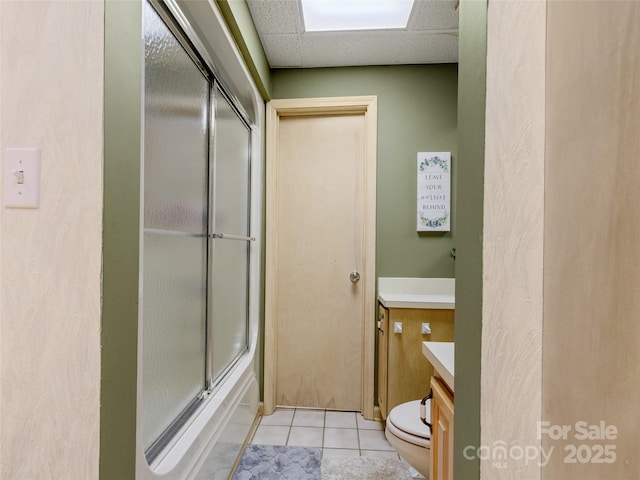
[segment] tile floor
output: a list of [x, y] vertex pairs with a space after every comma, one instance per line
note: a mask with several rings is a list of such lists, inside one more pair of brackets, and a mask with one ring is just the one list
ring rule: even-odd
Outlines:
[[365, 420], [359, 412], [346, 412], [315, 410], [296, 408], [278, 408], [273, 415], [262, 417], [252, 439], [251, 444], [272, 445], [279, 445], [322, 448], [323, 457], [332, 456], [371, 456], [379, 458], [387, 458], [400, 459], [398, 455], [385, 438], [383, 423]]

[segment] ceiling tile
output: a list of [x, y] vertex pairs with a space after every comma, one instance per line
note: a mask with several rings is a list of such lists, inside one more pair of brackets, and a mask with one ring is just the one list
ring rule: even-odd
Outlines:
[[326, 34], [327, 33], [308, 34], [302, 35], [302, 48], [304, 53], [303, 62], [303, 67], [334, 66], [359, 65], [372, 64], [380, 59], [380, 53], [377, 34], [367, 33], [345, 32]]
[[384, 34], [369, 32], [345, 32], [336, 34], [307, 34], [302, 36], [303, 67], [365, 65], [384, 65], [430, 63], [444, 63], [457, 62], [457, 35], [432, 34], [428, 32], [407, 33], [403, 32], [388, 32]]
[[298, 0], [247, 0], [253, 18], [271, 67], [275, 68], [300, 67], [413, 64], [457, 62], [458, 39], [457, 35], [458, 13], [455, 9], [456, 0], [417, 0], [407, 29], [395, 30], [306, 33], [302, 31], [303, 24]]
[[295, 0], [248, 0], [247, 2], [255, 25], [260, 34], [297, 33], [302, 25], [299, 24], [301, 16], [299, 11], [298, 2]]
[[299, 36], [296, 34], [282, 34], [278, 35], [263, 35], [262, 40], [271, 68], [296, 67], [301, 67], [303, 66]]
[[437, 33], [426, 31], [420, 32], [412, 32], [403, 37], [401, 41], [402, 45], [397, 54], [402, 63], [457, 63], [458, 59], [458, 37], [457, 33]]
[[455, 0], [418, 0], [415, 5], [412, 17], [409, 23], [409, 27], [411, 31], [420, 30], [443, 30], [458, 29], [458, 12], [455, 8], [458, 2]]

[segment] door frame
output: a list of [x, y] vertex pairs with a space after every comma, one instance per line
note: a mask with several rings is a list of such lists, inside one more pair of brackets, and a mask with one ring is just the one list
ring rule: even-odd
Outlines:
[[275, 411], [276, 402], [277, 344], [277, 322], [278, 318], [277, 291], [278, 280], [277, 261], [278, 229], [278, 202], [279, 120], [284, 117], [351, 114], [364, 115], [365, 127], [364, 189], [363, 262], [361, 276], [363, 295], [361, 336], [362, 348], [362, 376], [361, 409], [363, 416], [368, 419], [374, 419], [375, 330], [375, 268], [377, 132], [377, 96], [355, 96], [273, 100], [266, 104], [266, 182], [265, 307], [264, 368], [264, 413], [268, 415]]

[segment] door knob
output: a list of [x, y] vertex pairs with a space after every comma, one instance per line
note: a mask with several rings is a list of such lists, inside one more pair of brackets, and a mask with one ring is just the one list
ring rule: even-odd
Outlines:
[[351, 272], [349, 277], [352, 283], [356, 283], [360, 280], [360, 276], [359, 272], [353, 271], [355, 272]]

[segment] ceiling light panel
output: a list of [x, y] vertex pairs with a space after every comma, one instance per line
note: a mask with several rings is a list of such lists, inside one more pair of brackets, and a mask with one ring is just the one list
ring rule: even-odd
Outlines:
[[412, 8], [414, 0], [301, 0], [305, 28], [307, 32], [332, 31], [358, 30], [397, 29], [406, 28]]

